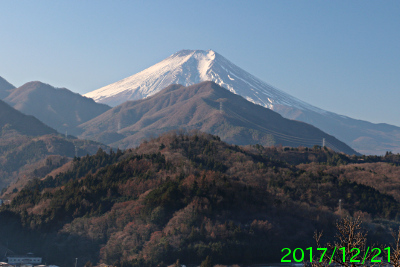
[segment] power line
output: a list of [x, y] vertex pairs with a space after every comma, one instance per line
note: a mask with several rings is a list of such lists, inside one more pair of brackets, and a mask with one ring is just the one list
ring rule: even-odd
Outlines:
[[262, 129], [268, 133], [273, 135], [285, 141], [286, 141], [298, 144], [316, 145], [316, 142], [320, 145], [322, 140], [322, 148], [323, 147], [327, 145], [332, 148], [335, 152], [343, 152], [335, 146], [324, 138], [321, 140], [322, 139], [311, 139], [292, 136], [277, 132], [266, 128], [262, 126], [250, 121], [236, 113], [231, 110], [230, 109], [230, 113], [233, 113], [238, 118], [246, 121]]
[[274, 131], [275, 130], [268, 129], [251, 121], [248, 120], [240, 115], [236, 113], [231, 110], [229, 110], [229, 114], [234, 114], [238, 118], [245, 121], [250, 123], [262, 129], [268, 133], [276, 136], [283, 140], [295, 143], [301, 143], [311, 145], [315, 145], [316, 143], [320, 144], [321, 143], [321, 139], [311, 139], [298, 137], [289, 135]]
[[326, 142], [328, 147], [332, 148], [335, 152], [340, 152], [342, 151], [335, 146], [327, 141]]

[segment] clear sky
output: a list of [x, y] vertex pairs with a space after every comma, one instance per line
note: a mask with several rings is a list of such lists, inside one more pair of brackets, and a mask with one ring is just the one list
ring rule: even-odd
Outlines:
[[247, 0], [239, 1], [182, 1], [171, 0], [155, 1], [88, 1], [31, 1], [1, 0], [0, 7], [0, 75], [17, 87], [27, 82], [37, 80], [59, 87], [64, 87], [82, 94], [132, 75], [160, 61], [181, 49], [212, 49], [242, 68], [275, 87], [318, 107], [355, 118], [376, 122], [383, 122], [400, 125], [400, 0], [370, 1], [366, 0], [354, 1], [346, 0], [324, 1]]

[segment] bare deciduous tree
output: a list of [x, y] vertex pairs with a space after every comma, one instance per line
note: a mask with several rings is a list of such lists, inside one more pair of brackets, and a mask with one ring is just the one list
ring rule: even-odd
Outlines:
[[391, 233], [395, 241], [395, 243], [390, 246], [389, 249], [390, 250], [384, 250], [386, 259], [387, 259], [390, 257], [390, 266], [399, 267], [400, 267], [400, 226], [398, 230]]
[[376, 253], [372, 253], [371, 250], [377, 246], [367, 247], [367, 233], [361, 229], [361, 225], [362, 223], [359, 217], [357, 218], [345, 218], [337, 222], [336, 225], [337, 231], [335, 243], [328, 243], [322, 246], [320, 242], [322, 236], [322, 232], [315, 232], [314, 237], [318, 249], [313, 253], [312, 263], [305, 263], [305, 266], [319, 267], [323, 267], [331, 265], [351, 267], [367, 265], [370, 266], [381, 266], [383, 262], [370, 262]]

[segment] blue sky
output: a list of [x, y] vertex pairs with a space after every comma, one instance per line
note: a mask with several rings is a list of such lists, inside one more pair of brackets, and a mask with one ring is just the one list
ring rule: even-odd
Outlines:
[[0, 5], [0, 76], [17, 86], [33, 80], [38, 80], [59, 87], [64, 87], [82, 94], [109, 84], [136, 73], [158, 62], [181, 49], [213, 49], [237, 65], [268, 83], [315, 106], [344, 115], [373, 122], [383, 122], [400, 125], [400, 1], [351, 1], [347, 0], [325, 1], [252, 1], [100, 1], [29, 1], [1, 0]]

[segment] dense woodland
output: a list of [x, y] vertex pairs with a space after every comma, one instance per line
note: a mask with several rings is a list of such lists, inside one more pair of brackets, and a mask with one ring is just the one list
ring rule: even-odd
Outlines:
[[[9, 243], [9, 248], [17, 253], [34, 252], [44, 257], [45, 261], [64, 266], [71, 265], [78, 256], [82, 266], [85, 262], [112, 264], [116, 266], [166, 266], [179, 260], [181, 264], [199, 264], [206, 259], [219, 264], [247, 264], [276, 261], [280, 261], [282, 247], [304, 247], [314, 245], [313, 234], [316, 229], [323, 230], [327, 238], [333, 234], [336, 220], [341, 217], [360, 216], [369, 230], [370, 241], [386, 242], [390, 228], [396, 228], [400, 219], [400, 171], [400, 155], [388, 153], [384, 156], [346, 156], [318, 146], [311, 148], [265, 147], [258, 145], [242, 147], [229, 145], [221, 141], [219, 137], [197, 132], [172, 132], [144, 142], [137, 148], [124, 151], [105, 151], [101, 149], [94, 155], [74, 158], [68, 169], [51, 176], [41, 177], [40, 173], [13, 197], [9, 205], [3, 205], [0, 209], [0, 243]], [[339, 211], [339, 199], [342, 205]]]

